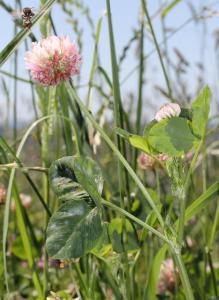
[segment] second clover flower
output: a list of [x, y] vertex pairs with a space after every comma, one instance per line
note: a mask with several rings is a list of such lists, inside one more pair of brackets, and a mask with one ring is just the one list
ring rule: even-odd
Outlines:
[[32, 43], [32, 50], [27, 52], [24, 59], [26, 64], [26, 67], [31, 73], [33, 80], [45, 86], [54, 86], [58, 84], [62, 81], [67, 80], [72, 76], [78, 74], [81, 62], [81, 57], [78, 51], [76, 43], [70, 41], [69, 37], [63, 37], [51, 36], [44, 39], [39, 42]]

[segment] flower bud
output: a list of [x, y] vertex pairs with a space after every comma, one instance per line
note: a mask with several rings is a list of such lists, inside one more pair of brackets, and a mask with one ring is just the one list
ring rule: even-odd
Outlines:
[[156, 163], [156, 160], [152, 157], [147, 154], [142, 152], [139, 156], [137, 160], [139, 168], [143, 170], [152, 170], [154, 167]]
[[172, 117], [176, 117], [180, 115], [181, 111], [181, 110], [180, 106], [176, 103], [168, 103], [164, 105], [158, 110], [158, 111], [155, 116], [155, 120], [157, 120], [159, 122], [164, 119]]

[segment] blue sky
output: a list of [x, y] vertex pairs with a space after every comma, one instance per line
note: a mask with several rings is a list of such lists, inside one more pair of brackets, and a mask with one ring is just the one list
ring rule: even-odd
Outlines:
[[[178, 33], [172, 37], [168, 43], [169, 53], [171, 58], [175, 59], [175, 55], [173, 50], [176, 46], [191, 63], [190, 71], [187, 76], [188, 84], [191, 92], [195, 94], [196, 77], [197, 69], [194, 64], [199, 61], [201, 56], [200, 48], [203, 42], [203, 25], [196, 25], [192, 21]], [[138, 27], [137, 20], [138, 16], [140, 0], [111, 0], [111, 5], [116, 46], [117, 56], [120, 56], [122, 49], [132, 35], [133, 29]], [[205, 74], [205, 80], [217, 93], [218, 77], [214, 48], [214, 31], [219, 28], [219, 17], [215, 16], [205, 20], [206, 28], [205, 47], [203, 51], [204, 55], [201, 59], [205, 61], [207, 67]], [[150, 108], [155, 109], [166, 100], [161, 97], [153, 88], [154, 83], [158, 83], [165, 88], [162, 72], [157, 57], [156, 52], [147, 60], [146, 71], [146, 83], [144, 88], [145, 104], [150, 103]], [[193, 4], [198, 13], [203, 5], [207, 6], [208, 4], [215, 10], [219, 10], [219, 1], [201, 0], [183, 0], [166, 16], [166, 26], [175, 29], [185, 22], [191, 16], [191, 12], [188, 7], [188, 3]], [[87, 82], [92, 61], [93, 41], [85, 18], [76, 10], [74, 14], [80, 18], [80, 25], [83, 29], [83, 41], [84, 47], [83, 54], [82, 75], [82, 82]], [[1, 22], [0, 31], [0, 49], [2, 50], [13, 37], [14, 26], [12, 17], [0, 8], [0, 18]], [[107, 18], [105, 17], [103, 22], [100, 39], [100, 56], [103, 67], [110, 73], [111, 68], [110, 61], [110, 53], [108, 35]], [[29, 98], [30, 92], [28, 87], [20, 83], [18, 88], [19, 114], [18, 119], [30, 121], [32, 115], [30, 111]], [[59, 35], [70, 35], [73, 41], [75, 37], [70, 25], [66, 24], [66, 17], [62, 12], [59, 5], [55, 5], [52, 12]], [[104, 0], [83, 1], [89, 6], [91, 14], [96, 25], [99, 18], [103, 13], [106, 7]], [[135, 56], [136, 44], [130, 52], [127, 59], [123, 65], [121, 72], [121, 78], [122, 80], [137, 63]], [[136, 71], [122, 87], [122, 95], [124, 99], [129, 92], [137, 93], [137, 74]], [[28, 77], [23, 63], [24, 46], [19, 47], [19, 76]], [[158, 40], [162, 41], [162, 35], [160, 17], [158, 16], [153, 22]], [[150, 15], [154, 13], [162, 2], [162, 0], [148, 0]], [[39, 7], [39, 1], [22, 1], [23, 7], [27, 6], [37, 8]], [[13, 71], [13, 56], [2, 68], [2, 70]], [[154, 47], [150, 40], [145, 40], [145, 54], [149, 53]], [[4, 113], [5, 97], [0, 89], [1, 112]], [[11, 97], [13, 97], [13, 81], [6, 79], [11, 91]], [[32, 31], [39, 37], [39, 29], [37, 25]], [[14, 7], [14, 1], [10, 0], [6, 2]], [[85, 95], [87, 91], [81, 91], [81, 96]], [[145, 116], [151, 118], [147, 114], [147, 110], [145, 110]]]

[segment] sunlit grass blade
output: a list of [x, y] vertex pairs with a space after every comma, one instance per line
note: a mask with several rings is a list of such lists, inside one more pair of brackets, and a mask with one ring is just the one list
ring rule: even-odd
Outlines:
[[207, 206], [213, 197], [218, 195], [219, 189], [219, 181], [217, 181], [208, 188], [205, 193], [204, 193], [198, 198], [190, 205], [187, 208], [185, 212], [185, 221], [188, 222], [193, 216], [197, 214], [203, 209]]
[[[21, 30], [12, 40], [2, 51], [0, 54], [0, 65], [1, 67], [10, 56], [17, 48], [22, 41], [31, 33], [31, 29], [25, 28], [26, 29]], [[48, 0], [41, 8], [39, 12], [32, 20], [32, 24], [31, 28], [34, 26], [48, 13], [49, 9], [51, 9], [52, 5], [58, 0]]]
[[93, 82], [93, 80], [95, 72], [97, 60], [98, 51], [98, 47], [100, 35], [102, 21], [102, 17], [101, 17], [98, 22], [96, 35], [95, 38], [95, 44], [93, 54], [93, 59], [90, 73], [88, 85], [87, 105], [89, 109], [91, 102], [91, 94]]

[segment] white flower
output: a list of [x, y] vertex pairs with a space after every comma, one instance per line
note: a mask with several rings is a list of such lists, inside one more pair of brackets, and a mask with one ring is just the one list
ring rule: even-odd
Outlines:
[[163, 105], [156, 114], [155, 117], [155, 118], [158, 122], [164, 119], [176, 116], [176, 117], [180, 115], [181, 111], [181, 110], [180, 106], [176, 103], [168, 103], [164, 105]]

